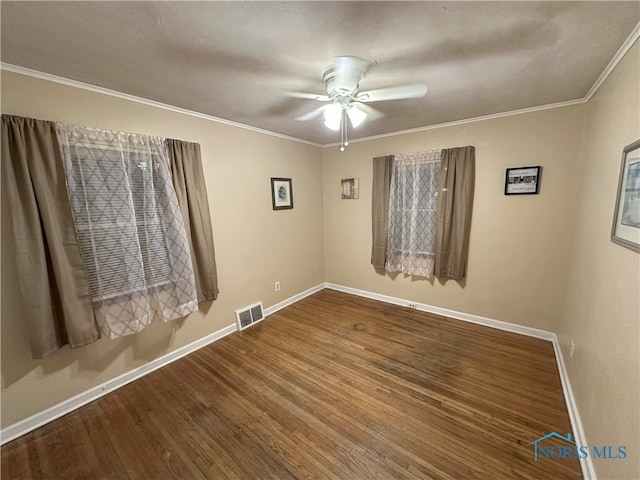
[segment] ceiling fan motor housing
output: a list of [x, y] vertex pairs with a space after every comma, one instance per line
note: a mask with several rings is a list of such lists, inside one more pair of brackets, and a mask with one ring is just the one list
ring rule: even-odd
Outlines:
[[365, 72], [360, 69], [344, 69], [332, 68], [325, 72], [323, 79], [329, 96], [333, 99], [336, 97], [342, 97], [351, 98], [357, 90], [360, 82], [363, 77]]

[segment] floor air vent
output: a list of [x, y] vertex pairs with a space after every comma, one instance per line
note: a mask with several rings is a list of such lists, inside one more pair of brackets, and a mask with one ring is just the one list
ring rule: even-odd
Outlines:
[[235, 311], [236, 318], [239, 330], [242, 330], [264, 319], [263, 309], [262, 302], [258, 302], [257, 304], [251, 305], [240, 310]]

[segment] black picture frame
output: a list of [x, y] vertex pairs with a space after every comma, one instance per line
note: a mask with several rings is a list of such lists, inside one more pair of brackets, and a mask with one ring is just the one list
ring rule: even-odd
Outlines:
[[611, 235], [611, 241], [636, 252], [640, 252], [640, 139], [623, 148], [617, 191]]
[[271, 180], [272, 204], [273, 210], [278, 210], [293, 209], [292, 179], [288, 178], [272, 177]]
[[542, 166], [526, 166], [524, 167], [514, 167], [506, 169], [504, 193], [506, 195], [534, 195], [539, 193]]

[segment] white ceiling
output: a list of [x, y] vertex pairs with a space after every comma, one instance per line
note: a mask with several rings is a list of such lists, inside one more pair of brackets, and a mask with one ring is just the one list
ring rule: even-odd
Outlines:
[[297, 90], [324, 93], [322, 74], [338, 55], [353, 55], [375, 62], [360, 87], [366, 90], [399, 84], [421, 82], [430, 86], [425, 98], [379, 102], [373, 105], [387, 116], [364, 124], [349, 134], [353, 139], [583, 98], [640, 21], [640, 2], [508, 2], [21, 2], [1, 1], [1, 62], [79, 81], [320, 144], [339, 142], [338, 133], [325, 129], [320, 118], [302, 123], [293, 118], [318, 106], [315, 101], [287, 97], [286, 91]]

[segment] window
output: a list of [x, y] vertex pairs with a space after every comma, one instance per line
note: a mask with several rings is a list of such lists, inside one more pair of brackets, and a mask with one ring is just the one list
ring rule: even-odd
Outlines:
[[157, 319], [165, 321], [184, 316], [197, 308], [194, 275], [187, 237], [172, 182], [169, 162], [164, 140], [152, 137], [67, 126], [61, 126], [68, 192], [87, 282], [102, 333], [111, 337], [134, 333]]
[[[94, 301], [101, 300], [143, 289], [147, 285], [160, 285], [168, 283], [171, 274], [169, 253], [162, 239], [166, 232], [160, 216], [162, 210], [158, 205], [166, 204], [166, 192], [161, 188], [155, 189], [162, 181], [158, 171], [160, 166], [156, 155], [137, 151], [129, 151], [126, 159], [117, 151], [106, 147], [77, 145], [70, 154], [71, 176], [82, 179], [71, 198], [75, 219], [75, 226], [81, 250], [90, 292]], [[128, 258], [139, 255], [143, 262], [132, 270], [128, 265]]]
[[397, 155], [394, 159], [389, 198], [389, 227], [385, 270], [392, 272], [398, 272], [432, 278], [435, 254], [436, 212], [440, 163], [440, 150], [411, 154]]

